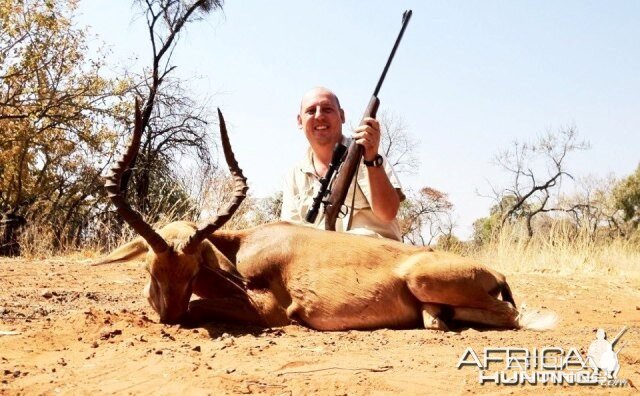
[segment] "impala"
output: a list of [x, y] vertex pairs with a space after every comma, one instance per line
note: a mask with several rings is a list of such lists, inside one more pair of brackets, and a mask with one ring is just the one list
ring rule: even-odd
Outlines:
[[[136, 122], [132, 140], [126, 152], [107, 178], [106, 189], [119, 214], [140, 236], [118, 248], [96, 264], [132, 261], [145, 256], [146, 268], [150, 275], [145, 294], [163, 323], [178, 323], [188, 318], [198, 320], [228, 320], [265, 326], [282, 326], [295, 322], [319, 330], [425, 327], [444, 331], [452, 321], [504, 328], [546, 328], [553, 325], [555, 314], [529, 311], [524, 315], [517, 310], [510, 288], [503, 275], [469, 259], [456, 255], [408, 245], [394, 241], [320, 230], [284, 222], [275, 223], [237, 231], [220, 230], [221, 226], [231, 217], [246, 195], [247, 184], [231, 148], [224, 120], [219, 109], [221, 139], [226, 161], [234, 180], [235, 194], [229, 206], [202, 228], [188, 222], [176, 221], [156, 231], [131, 208], [120, 193], [121, 177], [138, 150], [141, 134], [140, 112], [136, 108]], [[191, 302], [193, 293], [201, 298]]]

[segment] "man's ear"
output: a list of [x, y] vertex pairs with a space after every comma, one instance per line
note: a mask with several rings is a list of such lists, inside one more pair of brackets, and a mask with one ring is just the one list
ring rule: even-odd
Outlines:
[[346, 119], [345, 118], [345, 114], [343, 109], [341, 108], [340, 107], [339, 111], [342, 123], [343, 124], [344, 124]]
[[298, 128], [301, 129], [303, 128], [302, 124], [302, 120], [300, 115], [298, 114], [297, 116], [297, 120]]

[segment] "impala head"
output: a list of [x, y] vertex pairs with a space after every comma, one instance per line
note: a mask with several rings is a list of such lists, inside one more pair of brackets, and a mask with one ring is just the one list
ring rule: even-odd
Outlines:
[[235, 194], [228, 206], [207, 224], [198, 228], [188, 222], [173, 222], [156, 232], [139, 214], [130, 207], [123, 195], [126, 190], [127, 178], [122, 184], [122, 176], [125, 170], [129, 168], [138, 151], [143, 130], [140, 109], [136, 102], [135, 125], [132, 140], [122, 158], [114, 165], [106, 179], [105, 186], [109, 196], [120, 216], [141, 236], [120, 247], [96, 264], [105, 264], [132, 260], [146, 254], [145, 266], [150, 276], [144, 292], [154, 310], [159, 314], [161, 323], [178, 323], [187, 311], [194, 280], [200, 270], [205, 267], [219, 271], [219, 260], [226, 260], [206, 237], [218, 229], [228, 221], [246, 196], [247, 186], [246, 181], [232, 151], [222, 113], [218, 110], [221, 137], [225, 158], [235, 183]]

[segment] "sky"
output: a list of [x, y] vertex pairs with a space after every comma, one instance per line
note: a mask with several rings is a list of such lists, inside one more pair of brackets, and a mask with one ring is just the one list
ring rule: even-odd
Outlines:
[[[507, 182], [505, 172], [495, 165], [495, 155], [511, 146], [514, 141], [531, 141], [548, 132], [575, 126], [579, 139], [590, 142], [590, 150], [573, 153], [566, 159], [567, 168], [576, 178], [631, 175], [640, 161], [640, 1], [366, 1], [340, 0], [306, 1], [227, 1], [223, 9], [187, 26], [173, 57], [176, 76], [187, 79], [194, 94], [224, 112], [234, 149], [255, 197], [265, 197], [280, 190], [285, 172], [300, 159], [307, 144], [295, 121], [302, 93], [315, 86], [325, 86], [336, 92], [347, 115], [347, 125], [357, 124], [367, 104], [401, 26], [401, 15], [405, 9], [413, 9], [413, 16], [379, 95], [382, 110], [402, 118], [410, 135], [417, 140], [416, 153], [420, 161], [415, 173], [399, 175], [404, 188], [416, 190], [428, 186], [447, 193], [455, 208], [456, 234], [464, 238], [471, 236], [473, 220], [487, 215], [492, 204], [490, 184], [499, 187]], [[151, 51], [144, 18], [130, 0], [82, 0], [77, 21], [98, 37], [111, 52], [107, 63], [114, 71], [123, 65], [138, 72], [151, 63]]]

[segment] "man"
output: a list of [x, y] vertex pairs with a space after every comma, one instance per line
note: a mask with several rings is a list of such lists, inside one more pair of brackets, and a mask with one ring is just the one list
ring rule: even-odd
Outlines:
[[[326, 88], [318, 87], [309, 91], [303, 96], [297, 120], [299, 129], [303, 131], [310, 145], [303, 160], [291, 169], [285, 179], [281, 220], [307, 224], [304, 219], [320, 187], [319, 179], [326, 174], [336, 143], [341, 142], [348, 147], [349, 139], [342, 135], [342, 126], [345, 121], [344, 112], [336, 95]], [[336, 231], [346, 231], [363, 235], [389, 238], [397, 240], [401, 239], [400, 229], [396, 217], [400, 203], [404, 198], [400, 184], [390, 164], [379, 154], [380, 128], [378, 121], [372, 118], [367, 118], [364, 125], [358, 126], [351, 138], [364, 147], [364, 161], [360, 166], [357, 173], [357, 189], [351, 185], [344, 203], [348, 208], [354, 203], [354, 213], [350, 213], [336, 222]], [[313, 225], [324, 230], [324, 216], [321, 212]]]

